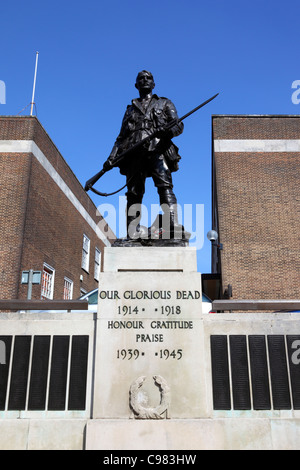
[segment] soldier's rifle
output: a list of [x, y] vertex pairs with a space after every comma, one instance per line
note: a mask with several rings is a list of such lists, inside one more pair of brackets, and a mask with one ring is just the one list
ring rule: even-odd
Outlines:
[[139, 148], [146, 144], [155, 137], [161, 132], [170, 130], [173, 126], [182, 121], [217, 97], [219, 93], [218, 93], [213, 96], [192, 110], [187, 113], [179, 119], [173, 119], [161, 129], [162, 128], [157, 129], [139, 142], [135, 144], [120, 155], [116, 158], [110, 168], [102, 169], [96, 174], [87, 181], [84, 188], [86, 192], [90, 190], [101, 196], [106, 197], [115, 194], [125, 188], [126, 184], [121, 188], [114, 192], [110, 193], [104, 193], [100, 192], [93, 188], [93, 185], [108, 171], [117, 166], [127, 157]]

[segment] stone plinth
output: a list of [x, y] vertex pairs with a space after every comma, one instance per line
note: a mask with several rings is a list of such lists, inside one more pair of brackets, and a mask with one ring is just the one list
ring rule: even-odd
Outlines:
[[195, 418], [206, 415], [206, 403], [202, 399], [205, 395], [205, 376], [201, 363], [203, 341], [199, 341], [202, 335], [201, 318], [202, 303], [201, 286], [201, 275], [196, 272], [196, 252], [188, 248], [113, 248], [105, 252], [104, 271], [99, 280], [99, 291], [96, 366], [95, 375], [94, 418], [133, 419]]

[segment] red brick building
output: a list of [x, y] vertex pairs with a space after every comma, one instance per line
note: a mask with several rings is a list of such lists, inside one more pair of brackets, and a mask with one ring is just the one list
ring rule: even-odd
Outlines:
[[300, 299], [300, 193], [299, 189], [300, 169], [300, 116], [271, 115], [253, 116], [214, 115], [212, 119], [212, 132], [213, 142], [212, 163], [213, 175], [212, 216], [213, 228], [219, 233], [219, 242], [223, 244], [223, 251], [213, 246], [212, 259], [212, 272], [221, 274], [222, 295], [229, 285], [232, 286], [232, 297], [242, 299]]
[[101, 265], [103, 246], [109, 246], [114, 235], [98, 213], [96, 207], [85, 191], [36, 117], [25, 116], [17, 117], [1, 117], [0, 119], [0, 281], [1, 289], [0, 298], [7, 299], [26, 298], [28, 285], [20, 283], [22, 272], [31, 269], [42, 273], [41, 285], [33, 285], [32, 299], [49, 298], [59, 299], [68, 298], [76, 298], [98, 286], [97, 276]]

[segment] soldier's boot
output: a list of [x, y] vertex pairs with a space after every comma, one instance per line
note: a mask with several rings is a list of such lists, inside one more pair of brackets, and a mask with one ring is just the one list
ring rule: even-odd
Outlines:
[[182, 239], [183, 227], [178, 222], [178, 217], [177, 200], [172, 188], [173, 187], [167, 187], [165, 188], [159, 188], [160, 202], [161, 207], [163, 211], [162, 219], [162, 238], [169, 239]]
[[170, 239], [183, 239], [184, 237], [184, 229], [182, 225], [178, 223], [178, 213], [177, 204], [173, 205], [170, 205], [168, 209], [168, 213], [170, 222]]
[[132, 239], [136, 240], [140, 238], [141, 236], [140, 230], [141, 210], [141, 203], [138, 202], [128, 201], [127, 205], [126, 214], [127, 236], [128, 239]]

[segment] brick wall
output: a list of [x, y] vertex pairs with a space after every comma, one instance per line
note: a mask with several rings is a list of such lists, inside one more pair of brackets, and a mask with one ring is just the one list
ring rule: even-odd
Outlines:
[[[0, 275], [2, 290], [0, 298], [27, 298], [27, 286], [20, 283], [22, 271], [31, 269], [42, 271], [45, 262], [55, 270], [54, 299], [63, 299], [64, 277], [71, 279], [74, 283], [73, 298], [80, 297], [80, 289], [87, 291], [97, 287], [98, 283], [94, 278], [94, 265], [95, 247], [103, 252], [104, 243], [95, 231], [93, 224], [98, 224], [103, 218], [97, 214], [96, 207], [39, 122], [35, 117], [0, 117], [0, 141], [10, 141], [12, 149], [16, 141], [30, 140], [34, 142], [67, 186], [62, 189], [32, 153], [0, 153], [0, 202]], [[90, 239], [90, 260], [89, 273], [81, 268], [83, 233]], [[92, 227], [66, 195], [66, 191], [71, 192], [92, 222]], [[33, 286], [32, 299], [41, 298], [41, 286]], [[108, 237], [113, 238], [114, 234], [108, 228]]]
[[0, 158], [0, 274], [1, 298], [17, 298], [18, 288], [18, 283], [20, 271], [26, 208], [31, 159], [30, 155], [24, 154], [21, 160], [17, 154], [2, 154]]
[[[299, 254], [300, 230], [300, 198], [299, 194], [300, 152], [276, 151], [277, 141], [286, 141], [300, 139], [300, 117], [267, 116], [261, 117], [213, 116], [213, 134], [215, 149], [213, 158], [214, 178], [214, 202], [217, 216], [213, 222], [217, 227], [223, 248], [219, 253], [220, 258], [223, 289], [231, 283], [233, 291], [233, 298], [291, 299], [300, 298], [300, 258]], [[248, 146], [254, 143], [257, 150], [249, 151], [222, 151], [222, 141], [227, 140], [241, 140], [241, 149], [247, 140]], [[268, 140], [276, 141], [271, 151], [265, 144]], [[286, 144], [281, 142], [278, 148], [281, 149]], [[227, 150], [231, 144], [226, 143]]]

